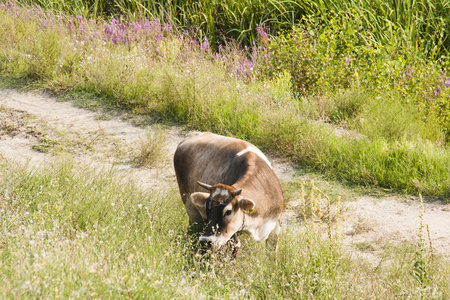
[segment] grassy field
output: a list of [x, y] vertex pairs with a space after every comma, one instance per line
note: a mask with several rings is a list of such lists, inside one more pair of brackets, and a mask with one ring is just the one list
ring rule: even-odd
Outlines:
[[[309, 170], [314, 170], [349, 186], [420, 195], [446, 201], [450, 198], [449, 95], [448, 61], [442, 56], [448, 48], [445, 35], [447, 4], [439, 1], [403, 2], [392, 8], [388, 2], [344, 1], [308, 1], [257, 2], [204, 1], [199, 14], [196, 6], [182, 7], [183, 2], [170, 1], [174, 6], [161, 6], [155, 1], [111, 2], [39, 1], [44, 8], [7, 1], [0, 3], [0, 75], [2, 85], [43, 90], [66, 99], [85, 99], [85, 106], [118, 109], [152, 118], [152, 122], [175, 122], [196, 130], [207, 130], [248, 140], [269, 153], [290, 158]], [[0, 298], [65, 298], [286, 299], [446, 299], [450, 297], [448, 261], [433, 253], [429, 246], [420, 213], [417, 223], [417, 240], [383, 248], [382, 262], [375, 266], [342, 247], [340, 222], [343, 215], [337, 203], [312, 186], [300, 193], [302, 224], [286, 224], [276, 254], [265, 253], [263, 244], [246, 242], [234, 261], [227, 250], [219, 253], [205, 253], [197, 248], [195, 236], [188, 235], [188, 221], [174, 182], [144, 190], [112, 169], [102, 170], [65, 160], [39, 169], [30, 169], [0, 158]], [[157, 163], [155, 141], [165, 139], [157, 131], [141, 144], [136, 167]], [[283, 190], [298, 194], [299, 185], [283, 182]], [[223, 38], [226, 33], [244, 44]], [[186, 31], [189, 25], [197, 25], [195, 30]]]
[[[285, 226], [276, 254], [267, 254], [262, 243], [246, 242], [234, 261], [227, 250], [217, 253], [201, 253], [193, 237], [188, 235], [188, 220], [174, 184], [163, 185], [147, 190], [140, 190], [135, 183], [120, 176], [113, 169], [101, 170], [64, 160], [39, 170], [32, 170], [12, 164], [3, 159], [0, 164], [0, 292], [2, 299], [69, 298], [77, 299], [160, 298], [189, 299], [318, 299], [393, 299], [445, 299], [449, 297], [448, 277], [450, 273], [448, 262], [431, 253], [418, 218], [418, 242], [385, 249], [386, 260], [375, 266], [345, 250], [340, 243], [340, 206], [330, 208], [328, 199], [316, 189], [312, 192], [308, 188], [302, 196], [304, 222]], [[324, 220], [324, 228], [320, 224], [319, 219]]]
[[411, 50], [380, 48], [355, 35], [359, 23], [347, 24], [347, 31], [340, 30], [343, 20], [336, 17], [325, 33], [322, 21], [312, 18], [308, 20], [308, 29], [300, 27], [270, 39], [264, 26], [259, 27], [258, 44], [251, 49], [242, 49], [232, 44], [222, 47], [219, 52], [212, 52], [208, 40], [199, 40], [158, 19], [118, 20], [86, 19], [82, 16], [59, 15], [37, 8], [23, 7], [11, 3], [2, 5], [0, 27], [4, 34], [0, 38], [0, 72], [4, 81], [41, 88], [58, 95], [77, 94], [91, 95], [106, 106], [124, 108], [137, 114], [146, 114], [158, 120], [172, 120], [199, 130], [207, 130], [249, 140], [268, 152], [286, 157], [350, 184], [381, 187], [389, 190], [448, 199], [450, 192], [450, 151], [448, 147], [448, 105], [449, 85], [444, 62], [423, 59]]

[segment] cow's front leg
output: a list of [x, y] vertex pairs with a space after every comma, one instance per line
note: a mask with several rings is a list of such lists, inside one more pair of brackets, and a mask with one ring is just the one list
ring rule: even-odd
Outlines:
[[276, 251], [277, 247], [278, 240], [278, 236], [281, 230], [281, 224], [279, 220], [278, 220], [275, 227], [270, 233], [266, 241], [266, 249], [271, 253]]

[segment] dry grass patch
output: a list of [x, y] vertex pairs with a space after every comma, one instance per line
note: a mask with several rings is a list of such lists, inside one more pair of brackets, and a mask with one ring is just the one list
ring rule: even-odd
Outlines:
[[167, 140], [168, 138], [166, 132], [160, 126], [156, 126], [155, 129], [148, 129], [144, 138], [140, 140], [139, 149], [139, 155], [135, 159], [136, 165], [139, 167], [152, 167], [163, 160], [167, 155]]

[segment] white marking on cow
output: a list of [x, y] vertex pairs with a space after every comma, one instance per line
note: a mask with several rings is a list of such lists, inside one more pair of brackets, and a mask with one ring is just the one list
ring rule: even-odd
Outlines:
[[238, 153], [237, 152], [237, 156], [241, 156], [246, 153], [248, 152], [252, 152], [256, 154], [265, 161], [270, 168], [272, 168], [271, 164], [265, 155], [257, 148], [253, 146], [250, 146], [242, 150]]
[[212, 199], [213, 198], [218, 195], [224, 196], [228, 196], [228, 192], [229, 193], [227, 190], [223, 190], [219, 188], [215, 188], [217, 189], [211, 194]]

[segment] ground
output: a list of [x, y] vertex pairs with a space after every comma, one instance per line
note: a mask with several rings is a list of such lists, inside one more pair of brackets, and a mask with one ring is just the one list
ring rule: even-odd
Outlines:
[[[157, 127], [149, 125], [144, 128], [135, 126], [122, 114], [113, 115], [90, 111], [74, 107], [72, 102], [58, 102], [56, 98], [43, 94], [26, 93], [8, 89], [0, 91], [0, 157], [33, 167], [39, 167], [68, 155], [83, 163], [87, 163], [105, 167], [113, 167], [133, 178], [145, 188], [165, 182], [172, 184], [176, 182], [172, 162], [172, 157], [178, 144], [187, 132], [180, 126], [165, 126], [166, 141], [162, 153], [162, 158], [150, 167], [139, 167], [136, 163], [142, 143]], [[360, 190], [354, 192], [349, 188], [344, 188], [343, 196], [346, 218], [343, 228], [343, 240], [348, 249], [376, 264], [386, 259], [384, 249], [391, 245], [414, 242], [417, 237], [420, 223], [420, 203], [418, 197], [388, 194], [377, 196], [370, 196]], [[434, 202], [424, 204], [424, 223], [429, 227], [425, 232], [434, 252], [450, 258], [450, 204]], [[339, 195], [340, 190], [334, 186], [339, 184], [298, 170], [298, 166], [280, 158], [270, 157], [275, 170], [282, 182], [316, 180], [318, 185], [327, 187]], [[289, 222], [295, 215], [295, 199], [287, 203], [284, 217], [286, 226], [298, 226], [296, 222]]]

